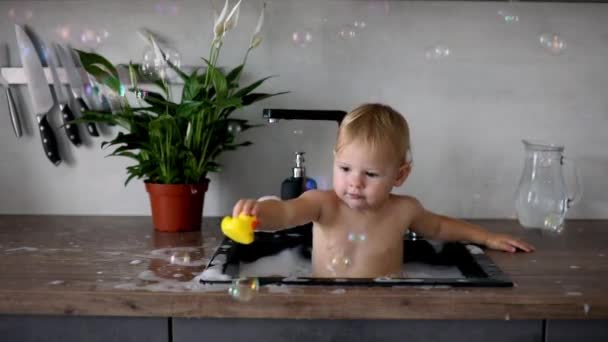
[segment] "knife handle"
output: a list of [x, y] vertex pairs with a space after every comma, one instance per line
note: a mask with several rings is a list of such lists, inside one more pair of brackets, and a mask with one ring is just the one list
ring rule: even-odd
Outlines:
[[59, 155], [57, 142], [51, 127], [47, 119], [47, 115], [38, 115], [37, 117], [40, 134], [44, 151], [47, 157], [53, 164], [57, 166], [61, 163], [61, 159]]
[[5, 92], [7, 99], [12, 125], [15, 133], [18, 138], [22, 136], [21, 124], [20, 121], [19, 117], [17, 113], [14, 97], [13, 97], [11, 89], [8, 87], [6, 87]]
[[[109, 100], [108, 99], [105, 95], [101, 94], [101, 107], [102, 111], [109, 113], [113, 113], [112, 107]], [[113, 123], [108, 123], [109, 126], [115, 126], [115, 124]]]
[[59, 106], [61, 111], [65, 131], [70, 141], [76, 146], [80, 146], [82, 142], [80, 136], [77, 125], [70, 121], [76, 120], [75, 119], [74, 115], [68, 105], [64, 104]]
[[[93, 122], [87, 122], [86, 125], [87, 130], [91, 136], [98, 137], [99, 135], [97, 128]], [[78, 97], [77, 100], [80, 107], [81, 114], [84, 111], [88, 111], [89, 109], [85, 102], [84, 101], [81, 97]]]

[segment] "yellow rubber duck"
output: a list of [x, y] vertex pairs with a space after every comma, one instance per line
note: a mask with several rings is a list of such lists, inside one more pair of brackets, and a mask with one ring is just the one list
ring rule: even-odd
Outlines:
[[224, 235], [225, 235], [234, 241], [241, 244], [251, 244], [254, 239], [254, 231], [257, 227], [259, 221], [257, 221], [256, 217], [244, 214], [240, 214], [238, 217], [234, 218], [230, 216], [227, 216], [222, 219], [221, 225], [221, 229]]

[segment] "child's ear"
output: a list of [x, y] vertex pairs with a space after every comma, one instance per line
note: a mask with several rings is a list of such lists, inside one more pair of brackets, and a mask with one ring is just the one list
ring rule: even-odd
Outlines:
[[404, 162], [400, 167], [398, 171], [397, 177], [395, 181], [394, 186], [401, 186], [405, 181], [409, 175], [411, 171], [411, 163], [407, 162]]

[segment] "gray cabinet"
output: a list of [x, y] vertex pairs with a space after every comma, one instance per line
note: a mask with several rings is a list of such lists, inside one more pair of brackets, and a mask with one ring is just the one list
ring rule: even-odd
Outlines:
[[546, 342], [604, 342], [608, 341], [608, 322], [605, 320], [547, 320], [546, 333]]
[[0, 340], [30, 342], [54, 341], [71, 342], [81, 341], [94, 342], [116, 341], [125, 342], [152, 342], [257, 341], [271, 342], [296, 341], [340, 341], [345, 340], [368, 341], [419, 341], [480, 342], [485, 341], [500, 342], [504, 341], [531, 342], [608, 342], [608, 322], [604, 320], [435, 320], [325, 320], [263, 319], [208, 319], [74, 316], [14, 315], [0, 315]]
[[169, 342], [169, 318], [148, 318], [114, 317], [51, 316], [30, 315], [0, 315], [0, 341], [41, 342], [55, 341], [68, 342], [109, 342]]
[[530, 342], [542, 342], [542, 320], [523, 321], [518, 320], [504, 321], [478, 320], [455, 321], [407, 320], [294, 320], [272, 319], [183, 319], [173, 319], [173, 342], [235, 341], [262, 341], [266, 342], [305, 341], [416, 341], [484, 342], [488, 341], [497, 342], [507, 341]]

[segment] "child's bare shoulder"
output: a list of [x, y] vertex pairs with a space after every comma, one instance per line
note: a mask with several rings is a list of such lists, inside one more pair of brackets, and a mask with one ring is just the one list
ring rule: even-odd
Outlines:
[[299, 197], [305, 199], [309, 203], [314, 206], [319, 208], [320, 213], [319, 217], [319, 221], [325, 221], [331, 217], [331, 213], [337, 212], [337, 207], [339, 204], [339, 199], [333, 190], [314, 190], [309, 190], [304, 193]]
[[392, 198], [394, 204], [400, 208], [407, 210], [408, 213], [411, 214], [421, 211], [423, 209], [422, 205], [418, 199], [412, 196], [391, 194]]

